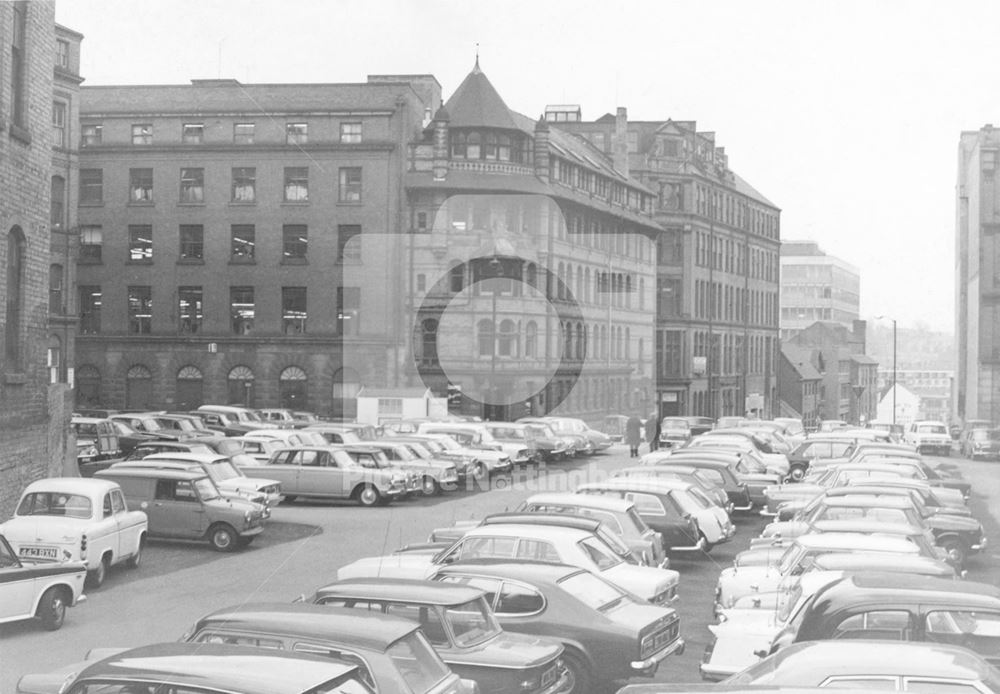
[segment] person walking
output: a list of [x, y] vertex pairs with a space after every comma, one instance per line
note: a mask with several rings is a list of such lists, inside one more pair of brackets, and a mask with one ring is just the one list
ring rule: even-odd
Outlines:
[[625, 427], [625, 441], [630, 449], [630, 458], [638, 457], [638, 448], [642, 441], [642, 432], [643, 428], [642, 421], [635, 415], [631, 415], [627, 421]]
[[658, 447], [659, 437], [661, 430], [661, 423], [658, 414], [654, 413], [646, 420], [645, 427], [645, 436], [651, 452], [656, 451]]

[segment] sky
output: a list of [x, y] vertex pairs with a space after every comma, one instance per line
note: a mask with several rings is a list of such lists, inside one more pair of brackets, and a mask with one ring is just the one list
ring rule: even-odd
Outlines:
[[88, 84], [187, 84], [193, 78], [230, 77], [245, 83], [364, 82], [368, 74], [430, 73], [437, 77], [446, 99], [471, 69], [478, 49], [482, 68], [510, 108], [537, 118], [548, 104], [579, 104], [587, 121], [624, 106], [633, 120], [695, 120], [700, 131], [715, 131], [717, 145], [725, 147], [731, 168], [781, 209], [781, 237], [788, 240], [808, 239], [860, 269], [861, 317], [952, 332], [954, 328], [955, 187], [959, 133], [1000, 121], [996, 27], [1000, 26], [1000, 3], [992, 1], [786, 0], [622, 0], [604, 3], [556, 0], [269, 0], [58, 0], [56, 21], [84, 34], [81, 71]]

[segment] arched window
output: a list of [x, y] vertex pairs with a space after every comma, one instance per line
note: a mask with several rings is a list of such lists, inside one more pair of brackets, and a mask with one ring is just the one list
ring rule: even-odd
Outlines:
[[632, 298], [631, 300], [632, 286], [631, 275], [627, 275], [625, 279], [625, 299], [627, 308], [632, 308]]
[[561, 299], [565, 299], [565, 289], [566, 271], [564, 263], [560, 262], [558, 265], [557, 276], [558, 280], [558, 285], [556, 289], [556, 298]]
[[592, 290], [590, 269], [589, 267], [585, 269], [584, 276], [584, 287], [582, 296], [579, 297], [581, 302], [588, 303], [592, 301]]
[[176, 377], [176, 405], [178, 409], [185, 410], [195, 409], [204, 403], [203, 394], [203, 375], [200, 369], [192, 365], [186, 365], [179, 370]]
[[494, 325], [492, 321], [483, 319], [477, 323], [478, 349], [480, 356], [492, 356], [494, 347]]
[[64, 302], [64, 267], [60, 264], [50, 264], [49, 281], [49, 313], [52, 315], [65, 315], [66, 309]]
[[498, 354], [502, 356], [518, 356], [518, 331], [513, 320], [505, 319], [500, 322], [499, 328], [498, 345]]
[[357, 403], [356, 398], [362, 387], [361, 378], [357, 372], [350, 368], [341, 368], [336, 371], [333, 376], [332, 396], [333, 400], [332, 407], [332, 415], [339, 417], [355, 417], [357, 412]]
[[82, 365], [76, 369], [75, 378], [75, 403], [78, 408], [96, 408], [101, 406], [101, 376], [99, 370], [91, 365]]
[[640, 311], [645, 309], [645, 283], [643, 278], [639, 278], [639, 309]]
[[582, 267], [578, 267], [576, 274], [576, 289], [575, 298], [577, 302], [581, 302], [583, 300], [584, 282], [584, 271]]
[[534, 288], [538, 289], [537, 276], [537, 266], [533, 263], [528, 263], [526, 270], [526, 281], [528, 285]]
[[9, 370], [19, 371], [21, 367], [21, 352], [24, 272], [26, 244], [24, 234], [19, 226], [14, 226], [8, 234], [6, 271], [7, 277], [5, 340], [5, 352]]
[[624, 357], [626, 361], [631, 360], [630, 339], [630, 328], [626, 326], [624, 336]]
[[451, 292], [456, 293], [463, 291], [465, 280], [465, 267], [461, 263], [451, 268], [449, 275], [450, 277], [450, 283], [449, 287]]
[[575, 326], [575, 331], [576, 335], [575, 342], [575, 359], [585, 359], [585, 330], [582, 323], [578, 322]]
[[231, 369], [227, 377], [228, 397], [227, 403], [235, 404], [239, 404], [245, 407], [254, 407], [255, 401], [254, 375], [251, 369], [243, 365], [238, 365]]
[[283, 408], [300, 410], [307, 409], [308, 401], [308, 379], [304, 370], [297, 366], [289, 366], [282, 371], [279, 376], [279, 406]]
[[65, 194], [66, 188], [65, 179], [61, 176], [56, 175], [51, 177], [51, 187], [50, 191], [51, 195], [50, 210], [50, 225], [53, 230], [62, 230], [65, 224]]
[[152, 375], [149, 369], [143, 365], [134, 365], [128, 369], [126, 376], [126, 390], [125, 407], [141, 411], [152, 409], [153, 398]]
[[565, 321], [562, 326], [564, 341], [562, 356], [563, 359], [570, 359], [573, 355], [573, 324]]
[[537, 356], [537, 324], [533, 321], [529, 321], [526, 326], [525, 333], [525, 342], [524, 353], [526, 357], [533, 358]]
[[573, 268], [571, 264], [567, 264], [566, 269], [566, 275], [564, 281], [565, 285], [564, 292], [564, 298], [569, 299], [571, 298], [570, 295], [572, 291], [574, 273], [573, 272]]

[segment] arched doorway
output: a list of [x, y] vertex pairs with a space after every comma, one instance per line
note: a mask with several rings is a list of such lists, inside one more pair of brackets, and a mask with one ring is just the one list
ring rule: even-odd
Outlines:
[[152, 375], [148, 368], [143, 365], [134, 365], [127, 371], [126, 382], [125, 407], [129, 409], [144, 410], [152, 409], [153, 396]]
[[245, 407], [251, 408], [255, 406], [255, 398], [254, 375], [251, 369], [243, 365], [239, 365], [230, 370], [227, 380], [228, 386], [228, 396], [227, 403], [234, 405], [241, 405]]
[[279, 377], [279, 406], [283, 408], [298, 410], [308, 409], [308, 378], [304, 370], [296, 366], [290, 366], [283, 370]]
[[182, 367], [178, 372], [176, 379], [176, 398], [175, 403], [177, 408], [183, 410], [192, 410], [204, 404], [203, 395], [203, 374], [197, 367], [190, 365]]

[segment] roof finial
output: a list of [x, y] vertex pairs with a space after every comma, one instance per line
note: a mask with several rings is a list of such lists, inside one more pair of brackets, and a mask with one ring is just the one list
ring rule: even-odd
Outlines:
[[475, 57], [475, 65], [473, 71], [475, 73], [481, 72], [479, 65], [479, 44], [477, 41], [475, 45], [476, 46]]

